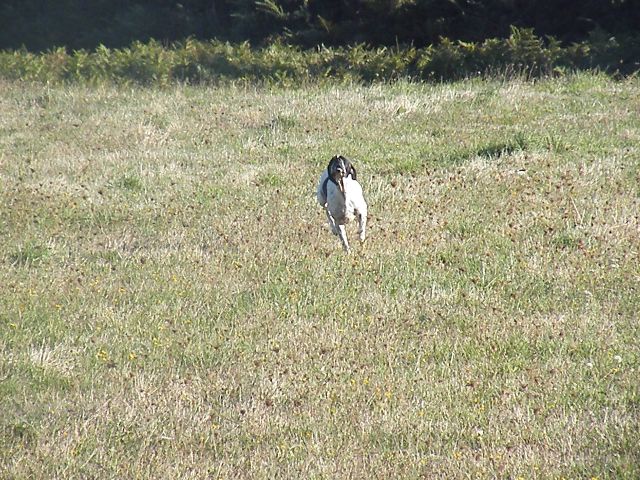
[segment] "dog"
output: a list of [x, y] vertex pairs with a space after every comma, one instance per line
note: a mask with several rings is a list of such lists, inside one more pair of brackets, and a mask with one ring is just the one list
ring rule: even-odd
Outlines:
[[365, 242], [366, 234], [367, 210], [368, 206], [364, 198], [362, 188], [358, 182], [356, 170], [351, 161], [342, 155], [336, 155], [330, 161], [325, 172], [321, 175], [317, 190], [317, 201], [325, 210], [330, 228], [333, 234], [338, 236], [346, 253], [350, 253], [350, 249], [346, 234], [345, 225], [357, 218], [360, 242]]

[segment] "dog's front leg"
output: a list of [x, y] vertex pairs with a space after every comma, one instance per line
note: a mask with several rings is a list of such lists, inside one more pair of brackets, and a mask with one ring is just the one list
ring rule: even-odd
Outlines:
[[339, 225], [337, 226], [338, 230], [338, 235], [342, 243], [343, 247], [343, 248], [347, 254], [350, 253], [350, 249], [347, 238], [345, 225]]
[[333, 234], [335, 235], [339, 235], [339, 232], [334, 219], [327, 208], [325, 208], [325, 210], [327, 217], [329, 225]]

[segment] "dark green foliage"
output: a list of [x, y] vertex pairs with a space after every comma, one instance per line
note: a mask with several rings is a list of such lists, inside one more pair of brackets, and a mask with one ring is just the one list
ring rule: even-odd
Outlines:
[[594, 35], [591, 41], [563, 47], [556, 39], [537, 37], [532, 30], [512, 27], [510, 36], [506, 39], [491, 39], [480, 42], [462, 42], [443, 38], [439, 43], [422, 48], [408, 47], [368, 47], [362, 44], [349, 47], [304, 49], [278, 42], [263, 48], [253, 48], [246, 42], [235, 44], [215, 41], [207, 42], [190, 39], [165, 46], [156, 41], [133, 43], [129, 48], [111, 49], [101, 46], [92, 52], [81, 50], [70, 52], [62, 47], [38, 55], [25, 50], [0, 52], [0, 77], [51, 82], [108, 82], [159, 85], [181, 82], [194, 84], [238, 80], [295, 84], [326, 79], [361, 82], [392, 81], [403, 78], [442, 81], [486, 75], [537, 77], [561, 74], [577, 70], [596, 68], [614, 74], [630, 74], [640, 69], [640, 37], [608, 38]]
[[72, 49], [93, 49], [100, 45], [119, 49], [138, 41], [145, 43], [152, 39], [167, 43], [192, 38], [236, 42], [248, 41], [263, 45], [277, 39], [306, 48], [322, 45], [339, 46], [364, 43], [376, 46], [412, 45], [422, 47], [436, 43], [444, 36], [454, 41], [481, 42], [488, 38], [505, 38], [509, 36], [511, 26], [533, 30], [538, 37], [553, 36], [566, 44], [584, 41], [593, 31], [598, 30], [617, 37], [635, 33], [640, 23], [640, 11], [635, 0], [586, 0], [579, 2], [546, 2], [541, 0], [208, 0], [43, 0], [4, 0], [0, 5], [0, 49], [15, 49], [23, 46], [32, 51], [43, 51], [60, 46]]
[[615, 74], [630, 74], [640, 69], [640, 9], [632, 7], [632, 0], [568, 2], [481, 0], [326, 0], [133, 0], [95, 0], [89, 3], [78, 0], [5, 0], [0, 6], [0, 48], [11, 49], [0, 53], [0, 76], [45, 81], [131, 82], [146, 85], [161, 85], [173, 82], [208, 83], [230, 79], [261, 80], [290, 83], [327, 78], [350, 81], [388, 81], [403, 78], [442, 81], [478, 75], [492, 75], [536, 77], [580, 69], [599, 69]]

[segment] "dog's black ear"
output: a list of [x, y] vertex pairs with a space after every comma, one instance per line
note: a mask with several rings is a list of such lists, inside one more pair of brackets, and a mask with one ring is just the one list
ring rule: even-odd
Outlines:
[[350, 175], [353, 180], [357, 180], [357, 175], [356, 170], [351, 161], [347, 158], [343, 156], [339, 157], [344, 161], [347, 173], [345, 174]]
[[338, 161], [340, 158], [341, 157], [337, 155], [333, 157], [332, 157], [328, 164], [327, 169], [330, 175], [331, 174], [331, 170], [334, 169], [335, 169], [335, 165]]

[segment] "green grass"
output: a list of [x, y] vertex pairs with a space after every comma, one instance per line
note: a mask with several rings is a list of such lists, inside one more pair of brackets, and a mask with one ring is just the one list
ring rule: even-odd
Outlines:
[[[636, 78], [617, 83], [602, 75], [583, 74], [534, 82], [479, 80], [437, 85], [311, 86], [293, 89], [240, 86], [152, 88], [49, 86], [4, 81], [0, 106], [0, 478], [637, 478], [640, 474], [640, 346], [640, 236], [640, 84]], [[313, 195], [317, 178], [336, 151], [353, 158], [370, 207], [369, 239], [361, 246], [350, 228], [354, 254], [345, 257]]]

